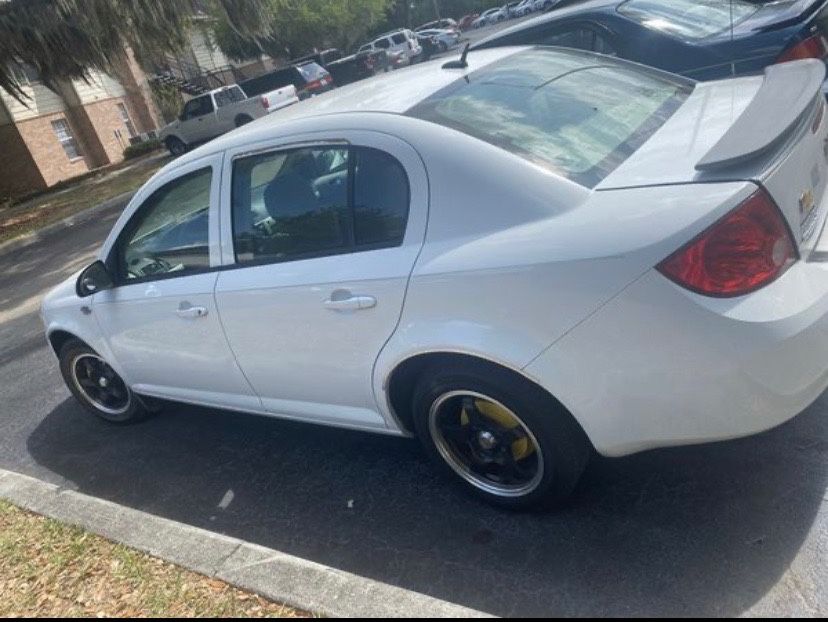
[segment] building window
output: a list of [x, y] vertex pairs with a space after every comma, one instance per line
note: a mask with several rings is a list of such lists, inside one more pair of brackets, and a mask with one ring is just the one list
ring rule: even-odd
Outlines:
[[124, 103], [118, 103], [117, 106], [119, 112], [121, 116], [122, 120], [126, 127], [130, 138], [134, 138], [137, 136], [137, 132], [129, 114], [129, 112]]
[[40, 77], [36, 69], [30, 64], [17, 61], [13, 61], [10, 65], [12, 72], [17, 82], [24, 87], [40, 81]]
[[82, 157], [81, 151], [77, 142], [68, 123], [65, 119], [59, 119], [51, 122], [53, 129], [66, 154], [71, 161]]

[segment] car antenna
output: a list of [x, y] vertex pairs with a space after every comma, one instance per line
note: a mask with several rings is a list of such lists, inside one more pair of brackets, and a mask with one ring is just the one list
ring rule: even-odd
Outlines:
[[469, 41], [466, 45], [460, 59], [458, 60], [450, 61], [442, 65], [442, 69], [464, 69], [468, 67], [467, 58], [470, 48], [471, 43]]

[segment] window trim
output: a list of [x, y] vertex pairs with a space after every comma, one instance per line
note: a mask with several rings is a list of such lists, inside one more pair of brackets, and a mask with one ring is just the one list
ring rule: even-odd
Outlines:
[[[315, 259], [397, 248], [404, 246], [410, 223], [413, 196], [411, 180], [409, 172], [399, 158], [385, 149], [372, 146], [333, 140], [335, 141], [307, 142], [283, 145], [275, 148], [271, 147], [236, 154], [230, 160], [230, 175], [226, 183], [229, 187], [230, 200], [227, 208], [229, 213], [231, 249], [232, 263], [221, 266], [222, 270], [240, 269], [282, 264]], [[236, 247], [236, 222], [232, 199], [235, 168], [238, 161], [254, 157], [295, 151], [335, 149], [348, 151], [348, 175], [346, 192], [348, 197], [348, 244], [340, 248], [295, 255], [282, 259], [264, 258], [241, 262], [238, 257], [238, 251]], [[351, 154], [360, 149], [377, 151], [394, 160], [404, 173], [408, 198], [405, 219], [405, 226], [402, 237], [397, 244], [389, 244], [385, 242], [370, 244], [357, 244], [355, 238], [355, 172], [356, 158]]]
[[[221, 173], [210, 163], [203, 166], [189, 170], [161, 183], [145, 196], [141, 200], [138, 206], [133, 210], [128, 219], [119, 230], [104, 262], [113, 279], [114, 289], [152, 282], [183, 278], [215, 271], [219, 266], [213, 266], [211, 249], [212, 243], [210, 221], [214, 216], [214, 194], [216, 175]], [[193, 176], [198, 175], [210, 170], [210, 196], [207, 211], [208, 219], [207, 256], [209, 265], [205, 268], [195, 268], [130, 279], [124, 279], [122, 273], [122, 252], [126, 237], [133, 232], [133, 223], [140, 219], [149, 208], [150, 201], [160, 192], [171, 185]]]

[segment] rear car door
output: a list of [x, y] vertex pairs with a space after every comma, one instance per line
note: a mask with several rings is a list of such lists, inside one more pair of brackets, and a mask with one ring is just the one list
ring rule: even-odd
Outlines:
[[116, 279], [116, 288], [94, 295], [93, 309], [103, 333], [130, 386], [139, 394], [226, 407], [260, 410], [260, 403], [239, 369], [226, 341], [215, 306], [213, 295], [220, 262], [218, 223], [222, 155], [201, 159], [181, 167], [153, 182], [138, 195], [116, 228], [117, 235], [104, 249], [109, 269]]
[[372, 374], [377, 355], [398, 324], [409, 277], [424, 240], [428, 205], [426, 172], [414, 149], [402, 141], [384, 134], [354, 131], [305, 144], [277, 145], [247, 153], [243, 149], [230, 154], [225, 164], [226, 187], [223, 199], [223, 268], [216, 287], [216, 301], [229, 341], [239, 363], [267, 411], [278, 415], [368, 429], [385, 427], [385, 420], [379, 415], [372, 387]]

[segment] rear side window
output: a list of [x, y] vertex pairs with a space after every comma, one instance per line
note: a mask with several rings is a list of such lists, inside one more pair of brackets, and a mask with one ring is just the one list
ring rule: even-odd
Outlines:
[[627, 0], [618, 7], [618, 11], [623, 15], [638, 22], [644, 26], [656, 30], [660, 30], [681, 38], [692, 39], [702, 39], [723, 33], [752, 16], [759, 10], [759, 6], [742, 0], [725, 1], [719, 0]]
[[515, 54], [459, 81], [430, 97], [408, 111], [408, 115], [450, 127], [511, 152], [587, 187], [593, 187], [626, 159], [671, 116], [692, 90], [692, 84], [613, 60], [575, 51], [537, 48]]
[[247, 98], [239, 86], [235, 86], [224, 90], [216, 92], [214, 96], [215, 97], [216, 105], [221, 108], [231, 104], [244, 101]]
[[275, 263], [373, 249], [399, 246], [403, 241], [409, 210], [409, 188], [407, 176], [401, 164], [388, 154], [374, 149], [334, 146], [326, 148], [305, 148], [262, 154], [241, 159], [234, 163], [232, 186], [232, 210], [235, 252], [237, 264]]

